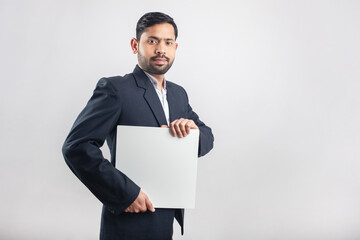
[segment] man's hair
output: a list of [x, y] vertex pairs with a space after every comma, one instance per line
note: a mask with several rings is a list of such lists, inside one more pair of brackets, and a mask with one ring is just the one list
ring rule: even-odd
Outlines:
[[136, 28], [136, 37], [139, 41], [143, 32], [145, 32], [146, 28], [150, 27], [157, 24], [168, 23], [172, 25], [174, 29], [175, 37], [175, 41], [178, 35], [178, 30], [173, 18], [163, 13], [159, 12], [150, 12], [145, 14], [138, 20]]

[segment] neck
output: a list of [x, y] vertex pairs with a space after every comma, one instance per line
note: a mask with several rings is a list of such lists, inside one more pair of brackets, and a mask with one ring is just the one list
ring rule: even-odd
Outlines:
[[[155, 78], [156, 80], [157, 78], [158, 84], [158, 88], [161, 89], [162, 89], [164, 80], [164, 74], [155, 74], [147, 72], [149, 74]], [[144, 70], [140, 65], [140, 64], [137, 65], [140, 67], [144, 72]]]
[[164, 80], [164, 74], [160, 75], [153, 74], [149, 73], [149, 74], [155, 78], [156, 80], [157, 78], [158, 83], [158, 85], [157, 83], [159, 89], [162, 89]]

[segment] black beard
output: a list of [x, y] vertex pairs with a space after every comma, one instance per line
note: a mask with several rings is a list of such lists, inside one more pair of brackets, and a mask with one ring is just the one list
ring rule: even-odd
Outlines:
[[[173, 63], [173, 61], [170, 62], [170, 59], [167, 57], [163, 55], [158, 55], [150, 58], [148, 62], [143, 55], [139, 53], [138, 54], [138, 61], [143, 70], [151, 74], [160, 75], [162, 75], [166, 73], [171, 67]], [[167, 60], [167, 64], [163, 66], [159, 69], [152, 65], [151, 62], [155, 60], [157, 58], [164, 58]]]

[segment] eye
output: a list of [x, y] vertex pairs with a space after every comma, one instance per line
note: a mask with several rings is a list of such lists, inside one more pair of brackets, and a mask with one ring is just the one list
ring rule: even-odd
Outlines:
[[154, 39], [149, 39], [147, 42], [152, 45], [155, 44], [157, 44], [158, 41]]
[[168, 41], [165, 43], [169, 46], [172, 46], [173, 44], [173, 42], [172, 41]]

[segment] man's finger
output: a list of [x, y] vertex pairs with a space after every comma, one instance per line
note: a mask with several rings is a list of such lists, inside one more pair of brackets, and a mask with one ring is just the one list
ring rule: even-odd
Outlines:
[[184, 120], [180, 121], [178, 125], [179, 125], [179, 128], [183, 137], [185, 137], [187, 135], [186, 128], [186, 123], [189, 121], [186, 119], [182, 119]]
[[183, 137], [182, 133], [179, 126], [178, 121], [175, 125], [174, 123], [174, 129], [176, 133], [176, 136], [180, 138]]
[[187, 122], [185, 126], [186, 129], [186, 133], [189, 134], [190, 134], [191, 125], [192, 125], [191, 121]]
[[177, 136], [176, 133], [174, 126], [178, 120], [174, 120], [174, 121], [170, 123], [170, 131], [173, 137], [176, 137]]
[[142, 212], [146, 212], [147, 210], [147, 205], [146, 207], [145, 202], [143, 206], [142, 204], [139, 208], [140, 211]]
[[145, 201], [147, 209], [152, 212], [155, 212], [155, 208], [153, 206], [151, 201], [147, 198]]
[[172, 133], [172, 134], [175, 138], [176, 136], [181, 138], [182, 136], [182, 134], [179, 127], [179, 122], [180, 122], [184, 119], [182, 118], [175, 120], [170, 124], [170, 129]]
[[189, 125], [190, 129], [198, 129], [198, 127], [193, 120], [189, 120]]

